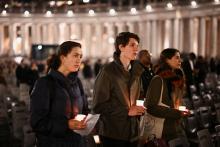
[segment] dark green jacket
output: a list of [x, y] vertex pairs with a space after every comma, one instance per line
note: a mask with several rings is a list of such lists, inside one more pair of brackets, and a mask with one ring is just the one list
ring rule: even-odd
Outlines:
[[141, 65], [137, 63], [132, 64], [132, 69], [130, 72], [125, 70], [120, 60], [116, 57], [114, 61], [104, 66], [101, 71], [98, 75], [95, 84], [94, 92], [93, 111], [101, 114], [100, 119], [100, 132], [99, 130], [100, 135], [111, 138], [116, 139], [128, 141], [133, 141], [138, 139], [138, 128], [139, 122], [137, 117], [132, 117], [128, 116], [128, 112], [130, 107], [136, 103], [136, 99], [140, 98], [139, 97], [140, 91], [140, 76], [143, 71], [143, 69]]
[[154, 116], [158, 117], [165, 118], [163, 131], [162, 132], [162, 138], [166, 139], [167, 140], [173, 139], [179, 136], [181, 126], [180, 125], [181, 112], [178, 110], [174, 109], [174, 106], [173, 101], [170, 95], [172, 95], [170, 91], [168, 91], [166, 79], [163, 79], [163, 86], [162, 103], [169, 106], [170, 108], [163, 106], [159, 106], [157, 105], [159, 101], [161, 92], [162, 82], [161, 77], [159, 76], [154, 76], [154, 77], [151, 82], [148, 89], [146, 98], [147, 98], [145, 105], [147, 108], [148, 113], [149, 113]]

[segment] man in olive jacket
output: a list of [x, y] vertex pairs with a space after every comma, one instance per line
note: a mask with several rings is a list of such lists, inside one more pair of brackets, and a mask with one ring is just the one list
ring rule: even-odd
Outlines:
[[93, 111], [101, 114], [99, 124], [99, 132], [101, 136], [101, 140], [104, 147], [136, 147], [138, 138], [138, 128], [139, 124], [138, 117], [144, 113], [144, 107], [140, 106], [136, 106], [136, 101], [139, 97], [140, 91], [140, 77], [143, 70], [142, 66], [138, 63], [133, 61], [136, 57], [138, 50], [139, 38], [136, 34], [128, 32], [122, 32], [116, 37], [115, 46], [116, 50], [114, 53], [114, 61], [109, 63], [104, 66], [98, 75], [95, 82], [94, 92]]

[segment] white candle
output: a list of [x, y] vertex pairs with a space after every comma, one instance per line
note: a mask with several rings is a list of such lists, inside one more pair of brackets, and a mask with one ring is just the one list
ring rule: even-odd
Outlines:
[[94, 135], [93, 137], [96, 144], [100, 144], [100, 140], [99, 135]]
[[87, 115], [81, 114], [77, 114], [74, 119], [80, 121], [82, 121], [86, 116]]
[[136, 100], [136, 106], [144, 106], [144, 100]]
[[179, 106], [179, 110], [182, 111], [187, 111], [186, 106]]

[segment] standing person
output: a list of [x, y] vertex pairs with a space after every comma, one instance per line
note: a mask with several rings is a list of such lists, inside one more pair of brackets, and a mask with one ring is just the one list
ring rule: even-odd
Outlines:
[[[184, 80], [183, 73], [180, 68], [181, 67], [181, 63], [180, 52], [176, 49], [172, 48], [168, 48], [168, 49], [163, 50], [160, 55], [160, 58], [157, 70], [157, 71], [154, 72], [157, 74], [152, 80], [149, 86], [147, 94], [147, 100], [145, 104], [147, 108], [148, 113], [156, 117], [162, 118], [166, 119], [164, 121], [162, 132], [162, 138], [166, 140], [167, 142], [172, 139], [186, 135], [181, 127], [181, 118], [186, 115], [187, 115], [187, 112], [178, 110], [179, 104], [180, 106], [180, 101], [183, 94], [184, 84]], [[162, 99], [161, 101], [163, 105], [158, 105], [161, 95], [162, 95]], [[162, 90], [162, 94], [161, 93]]]
[[114, 61], [106, 64], [101, 70], [96, 79], [94, 89], [94, 94], [93, 109], [95, 113], [100, 113], [100, 125], [99, 132], [101, 136], [101, 140], [104, 147], [136, 147], [138, 138], [138, 117], [144, 113], [144, 107], [140, 106], [136, 106], [136, 101], [139, 97], [140, 91], [140, 76], [143, 70], [140, 64], [131, 64], [131, 61], [135, 59], [138, 51], [139, 38], [136, 34], [128, 32], [121, 32], [116, 38], [115, 44]]
[[33, 88], [36, 81], [39, 77], [39, 73], [38, 68], [36, 62], [32, 62], [31, 64], [31, 68], [29, 72], [29, 86], [30, 86], [29, 90], [29, 94], [30, 94]]
[[76, 73], [79, 69], [81, 63], [82, 53], [81, 44], [71, 41], [66, 41], [59, 46], [58, 54], [53, 56], [48, 63], [50, 63], [48, 66], [50, 69], [49, 73], [44, 77], [39, 78], [36, 83], [31, 94], [31, 125], [33, 129], [36, 134], [37, 140], [37, 147], [81, 147], [82, 145], [82, 136], [74, 132], [74, 130], [80, 130], [86, 128], [85, 118], [82, 120], [76, 120], [75, 117], [78, 114], [86, 114], [85, 110], [87, 110], [84, 104], [85, 100], [80, 90], [80, 87]]
[[97, 59], [97, 60], [94, 65], [94, 70], [95, 76], [97, 76], [102, 66], [102, 60], [101, 59]]
[[152, 69], [151, 56], [148, 50], [141, 50], [138, 55], [138, 59], [144, 68], [144, 71], [141, 76], [141, 82], [142, 88], [140, 96], [140, 98], [145, 98], [146, 96], [147, 90], [150, 82], [154, 75], [154, 73]]

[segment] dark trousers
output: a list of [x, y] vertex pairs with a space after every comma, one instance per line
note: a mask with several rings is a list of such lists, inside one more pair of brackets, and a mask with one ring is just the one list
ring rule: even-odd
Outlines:
[[121, 140], [114, 139], [102, 136], [101, 137], [102, 147], [137, 147], [138, 143], [137, 141], [133, 142], [132, 142]]

